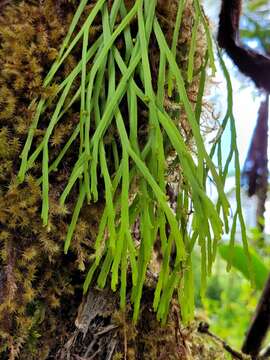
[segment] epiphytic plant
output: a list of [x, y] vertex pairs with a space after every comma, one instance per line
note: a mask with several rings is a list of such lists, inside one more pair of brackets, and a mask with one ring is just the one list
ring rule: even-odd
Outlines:
[[[40, 156], [42, 160], [42, 172], [39, 181], [42, 187], [42, 210], [41, 215], [44, 225], [50, 229], [50, 178], [65, 162], [65, 158], [70, 151], [76, 154], [71, 173], [59, 199], [60, 205], [64, 208], [69, 196], [77, 197], [68, 229], [64, 247], [65, 253], [69, 250], [81, 210], [85, 203], [104, 202], [104, 209], [94, 247], [95, 251], [91, 259], [92, 264], [85, 280], [84, 291], [88, 289], [94, 278], [101, 289], [110, 278], [113, 291], [120, 285], [120, 306], [125, 308], [127, 288], [127, 271], [131, 270], [131, 301], [134, 306], [134, 320], [138, 319], [142, 294], [148, 268], [152, 258], [154, 242], [160, 240], [162, 258], [156, 286], [153, 305], [159, 319], [165, 322], [174, 290], [178, 289], [183, 320], [191, 319], [193, 312], [193, 285], [191, 252], [197, 242], [201, 249], [202, 293], [216, 254], [217, 245], [223, 233], [229, 231], [228, 221], [230, 206], [223, 189], [230, 161], [235, 158], [236, 175], [237, 209], [234, 215], [231, 236], [231, 243], [233, 248], [236, 220], [240, 219], [244, 248], [248, 251], [240, 200], [240, 173], [235, 129], [232, 111], [232, 92], [226, 67], [222, 64], [228, 84], [228, 110], [220, 130], [231, 124], [231, 149], [227, 159], [223, 160], [221, 151], [222, 131], [209, 154], [206, 149], [200, 129], [200, 123], [207, 66], [215, 70], [213, 48], [208, 24], [199, 1], [175, 1], [171, 13], [166, 1], [154, 1], [142, 0], [130, 1], [118, 0], [114, 1], [98, 0], [87, 5], [88, 0], [81, 0], [57, 58], [44, 80], [44, 90], [57, 81], [57, 73], [74, 49], [81, 49], [81, 59], [60, 83], [56, 85], [53, 97], [38, 99], [35, 112], [22, 153], [18, 181], [22, 182]], [[50, 157], [51, 140], [57, 125], [65, 123], [65, 114], [75, 105], [80, 103], [80, 120], [74, 127], [73, 133], [56, 156]], [[181, 26], [183, 12], [188, 8], [195, 13], [188, 49], [180, 46], [185, 28]], [[174, 182], [176, 189], [176, 200], [172, 209], [167, 189], [171, 172], [178, 173]], [[206, 183], [209, 176], [216, 187], [218, 198], [216, 204], [206, 193]], [[42, 118], [46, 125], [42, 141], [37, 144], [34, 139]], [[197, 85], [195, 107], [191, 102], [189, 90], [194, 81]], [[171, 21], [175, 25], [171, 35], [165, 29]], [[216, 150], [218, 155], [218, 168], [212, 159]], [[46, 111], [53, 108], [51, 118], [46, 118]], [[186, 63], [186, 69], [178, 65], [184, 59]], [[171, 16], [167, 19], [162, 16], [162, 11]]]

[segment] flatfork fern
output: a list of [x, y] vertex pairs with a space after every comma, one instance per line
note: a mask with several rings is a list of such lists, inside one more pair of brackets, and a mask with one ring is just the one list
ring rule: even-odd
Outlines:
[[[192, 319], [194, 307], [193, 279], [191, 253], [197, 242], [201, 249], [202, 287], [203, 291], [215, 257], [217, 245], [224, 231], [228, 231], [229, 203], [223, 189], [230, 160], [235, 156], [237, 168], [237, 196], [238, 206], [234, 219], [242, 218], [239, 191], [239, 169], [235, 130], [232, 125], [231, 138], [231, 151], [224, 168], [221, 161], [219, 173], [211, 158], [222, 141], [220, 137], [209, 155], [205, 147], [199, 124], [205, 85], [206, 68], [208, 61], [215, 72], [213, 48], [208, 25], [198, 0], [194, 0], [195, 17], [188, 55], [187, 75], [179, 66], [177, 58], [182, 14], [188, 2], [179, 0], [174, 32], [171, 45], [164, 32], [158, 12], [162, 2], [142, 0], [128, 2], [123, 0], [91, 2], [91, 10], [82, 25], [80, 20], [87, 10], [87, 0], [81, 0], [57, 58], [44, 81], [44, 89], [52, 84], [61, 66], [76, 47], [81, 46], [81, 59], [67, 77], [58, 85], [54, 100], [54, 111], [48, 122], [42, 141], [36, 147], [33, 138], [41, 120], [49, 106], [49, 100], [41, 98], [38, 103], [33, 121], [22, 153], [18, 181], [22, 182], [38, 158], [42, 156], [42, 174], [39, 181], [42, 186], [42, 219], [45, 226], [50, 224], [49, 178], [65, 161], [66, 154], [77, 140], [79, 145], [74, 166], [59, 200], [62, 207], [75, 187], [77, 194], [77, 199], [67, 233], [64, 250], [68, 252], [80, 213], [83, 205], [103, 200], [105, 204], [94, 248], [91, 266], [86, 277], [84, 288], [85, 293], [95, 278], [99, 287], [103, 288], [110, 277], [111, 287], [115, 292], [120, 282], [120, 304], [123, 309], [126, 303], [127, 283], [127, 274], [129, 267], [132, 275], [132, 291], [131, 300], [134, 306], [134, 321], [138, 319], [142, 294], [156, 239], [160, 239], [162, 256], [153, 305], [159, 319], [165, 322], [174, 290], [178, 289], [183, 321]], [[53, 162], [49, 163], [50, 140], [57, 123], [65, 121], [65, 114], [76, 102], [80, 102], [80, 121], [67, 142]], [[194, 65], [199, 25], [205, 28], [207, 47], [199, 75], [201, 79], [195, 108], [191, 105], [187, 92], [188, 85], [196, 75]], [[174, 167], [180, 169], [176, 210], [169, 205], [166, 189], [168, 182], [168, 158], [174, 156]], [[181, 115], [186, 117], [194, 139], [194, 149], [190, 147], [181, 130]], [[217, 204], [206, 194], [206, 180], [209, 175], [216, 186], [218, 195]], [[99, 20], [102, 25], [102, 32], [93, 40], [90, 27]], [[158, 67], [154, 75], [149, 48], [156, 47]], [[178, 102], [182, 110], [173, 112], [164, 100]], [[139, 241], [133, 237], [135, 226], [139, 226]], [[228, 102], [231, 116], [231, 89], [229, 89]], [[176, 254], [172, 262], [172, 255], [174, 246]], [[228, 123], [226, 117], [223, 127]], [[100, 194], [101, 186], [105, 190]], [[193, 216], [189, 216], [192, 207]]]

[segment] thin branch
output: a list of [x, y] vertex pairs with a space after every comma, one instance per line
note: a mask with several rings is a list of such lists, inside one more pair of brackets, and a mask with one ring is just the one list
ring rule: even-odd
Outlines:
[[262, 350], [259, 355], [258, 360], [264, 360], [269, 359], [270, 355], [270, 344]]
[[225, 350], [233, 356], [233, 358], [240, 360], [246, 360], [250, 359], [250, 357], [242, 353], [235, 350], [222, 339], [220, 338], [216, 335], [209, 331], [209, 324], [205, 323], [206, 322], [201, 322], [198, 327], [198, 332], [203, 333], [208, 335], [215, 340], [221, 344]]

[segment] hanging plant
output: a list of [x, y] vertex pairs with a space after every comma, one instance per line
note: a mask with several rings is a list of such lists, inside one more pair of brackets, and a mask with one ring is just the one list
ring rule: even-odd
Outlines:
[[[198, 121], [200, 115], [197, 102], [197, 118], [187, 92], [195, 72], [205, 67], [208, 60], [214, 72], [214, 57], [207, 23], [198, 1], [194, 2], [195, 20], [189, 46], [186, 75], [179, 67], [178, 62], [181, 56], [178, 52], [182, 14], [187, 4], [179, 2], [176, 20], [173, 13], [167, 21], [176, 21], [171, 44], [162, 27], [162, 17], [158, 13], [167, 7], [162, 2], [137, 0], [133, 4], [118, 0], [111, 6], [105, 0], [100, 0], [90, 6], [89, 14], [81, 26], [79, 22], [88, 2], [83, 0], [78, 7], [57, 58], [44, 80], [43, 88], [48, 88], [53, 82], [58, 71], [75, 48], [81, 47], [81, 59], [56, 88], [53, 100], [42, 97], [37, 104], [35, 113], [21, 157], [22, 161], [17, 181], [22, 182], [38, 158], [42, 156], [42, 174], [39, 180], [42, 187], [42, 218], [44, 226], [50, 227], [50, 177], [65, 160], [66, 154], [75, 143], [79, 143], [79, 148], [74, 149], [77, 157], [59, 201], [62, 208], [75, 187], [79, 191], [66, 237], [64, 249], [68, 252], [80, 213], [85, 202], [91, 204], [104, 199], [105, 205], [94, 247], [92, 264], [85, 280], [84, 291], [88, 290], [94, 275], [98, 274], [97, 285], [103, 289], [109, 276], [114, 292], [120, 284], [121, 308], [125, 308], [128, 267], [130, 263], [132, 276], [132, 301], [134, 305], [134, 320], [138, 319], [143, 286], [157, 236], [160, 236], [162, 257], [154, 304], [159, 319], [165, 321], [174, 289], [182, 286], [180, 297], [183, 312], [189, 319], [193, 311], [192, 299], [191, 252], [197, 240], [202, 250], [203, 289], [215, 257], [217, 244], [228, 225], [229, 204], [223, 189], [228, 163], [236, 150], [234, 133], [232, 133], [232, 150], [224, 170], [219, 173], [206, 150]], [[65, 120], [65, 114], [72, 105], [80, 101], [80, 120], [69, 139], [56, 157], [50, 161], [50, 140], [57, 125]], [[168, 171], [166, 163], [173, 152], [174, 166], [180, 170], [176, 211], [171, 210], [167, 197]], [[51, 102], [54, 109], [47, 123], [42, 141], [36, 147], [33, 142], [35, 133]], [[205, 33], [207, 47], [202, 52], [201, 67], [194, 69], [198, 30]], [[217, 188], [218, 204], [213, 203], [206, 193], [205, 189], [208, 172]], [[192, 150], [181, 130], [181, 116], [186, 117], [194, 141]], [[132, 230], [139, 221], [139, 244], [132, 237]], [[181, 107], [173, 115], [170, 106], [171, 101], [178, 101]], [[103, 30], [92, 36], [91, 28], [99, 22]], [[173, 245], [176, 252], [174, 263], [169, 266]], [[204, 89], [203, 83], [197, 98], [201, 102]], [[151, 58], [152, 43], [156, 51]], [[193, 212], [192, 220], [188, 215], [191, 207]], [[144, 136], [139, 132], [144, 128]], [[101, 195], [101, 187], [106, 190]]]
[[[6, 299], [1, 305], [0, 350], [19, 354], [23, 343], [38, 344], [39, 328], [43, 325], [44, 359], [52, 342], [55, 326], [54, 313], [76, 290], [71, 276], [79, 269], [84, 275], [84, 294], [95, 286], [110, 288], [119, 295], [122, 311], [132, 304], [134, 322], [139, 321], [142, 300], [149, 282], [154, 289], [151, 300], [159, 321], [166, 322], [173, 297], [178, 296], [183, 324], [193, 319], [194, 301], [192, 252], [197, 245], [201, 250], [202, 296], [216, 255], [218, 243], [225, 232], [231, 231], [230, 251], [232, 255], [237, 219], [240, 220], [244, 250], [248, 256], [248, 248], [240, 201], [240, 171], [232, 106], [232, 92], [229, 75], [218, 52], [228, 87], [227, 112], [211, 150], [207, 152], [200, 120], [205, 110], [204, 96], [208, 74], [215, 72], [215, 61], [210, 30], [199, 0], [148, 1], [144, 0], [128, 1], [60, 1], [56, 3], [50, 0], [40, 3], [23, 1], [0, 8], [4, 15], [0, 18], [1, 38], [0, 61], [2, 68], [0, 79], [0, 123], [0, 182], [1, 261], [4, 281], [0, 285], [0, 298]], [[229, 164], [235, 159], [237, 208], [233, 216], [233, 226], [229, 230], [230, 205], [224, 190]], [[230, 125], [231, 147], [227, 158], [223, 159], [221, 150], [223, 130]], [[218, 190], [216, 202], [206, 193], [208, 178]], [[218, 165], [212, 160], [216, 153]]]

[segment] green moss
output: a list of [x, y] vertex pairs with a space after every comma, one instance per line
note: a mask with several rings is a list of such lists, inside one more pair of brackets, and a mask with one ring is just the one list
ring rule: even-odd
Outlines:
[[[6, 353], [12, 358], [23, 349], [19, 359], [41, 359], [46, 357], [52, 342], [52, 335], [56, 330], [55, 318], [60, 311], [60, 305], [64, 306], [65, 296], [71, 296], [74, 292], [74, 287], [71, 283], [70, 274], [75, 271], [69, 264], [63, 269], [62, 243], [66, 225], [63, 214], [56, 200], [57, 187], [51, 196], [52, 206], [51, 233], [43, 227], [40, 218], [41, 192], [36, 180], [40, 165], [35, 165], [32, 175], [27, 176], [26, 181], [19, 186], [15, 182], [19, 164], [19, 157], [25, 137], [29, 129], [35, 107], [31, 102], [39, 94], [43, 95], [42, 83], [48, 69], [57, 55], [57, 50], [68, 27], [74, 8], [71, 4], [65, 12], [56, 6], [54, 1], [46, 1], [42, 3], [22, 1], [0, 9], [0, 65], [1, 69], [0, 78], [0, 244], [0, 325], [0, 358]], [[69, 132], [70, 126], [55, 134], [55, 146], [64, 141]], [[39, 142], [41, 130], [35, 134], [35, 142]], [[37, 320], [37, 313], [42, 310], [45, 315]], [[55, 183], [61, 187], [61, 175]], [[69, 122], [77, 115], [72, 113]], [[84, 260], [88, 251], [84, 251]], [[78, 252], [82, 249], [78, 245]]]

